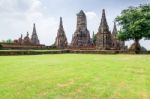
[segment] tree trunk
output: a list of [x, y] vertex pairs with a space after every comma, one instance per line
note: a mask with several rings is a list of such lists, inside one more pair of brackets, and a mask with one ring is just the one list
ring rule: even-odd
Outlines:
[[139, 39], [135, 39], [134, 42], [129, 49], [131, 51], [139, 52], [141, 48], [139, 43]]
[[140, 46], [139, 39], [135, 39], [135, 43], [134, 41], [135, 47], [135, 51], [140, 51], [141, 47]]

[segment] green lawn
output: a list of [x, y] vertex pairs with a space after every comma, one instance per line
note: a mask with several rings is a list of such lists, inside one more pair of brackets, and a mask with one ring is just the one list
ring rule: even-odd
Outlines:
[[55, 55], [47, 55], [25, 56], [0, 56], [0, 99], [150, 99], [150, 55], [103, 55], [69, 54], [61, 54]]
[[62, 51], [58, 49], [51, 49], [53, 50], [0, 50], [0, 52], [10, 52], [10, 51], [14, 52], [18, 52], [19, 51], [19, 52], [23, 51], [27, 51], [40, 52], [44, 52], [57, 51]]

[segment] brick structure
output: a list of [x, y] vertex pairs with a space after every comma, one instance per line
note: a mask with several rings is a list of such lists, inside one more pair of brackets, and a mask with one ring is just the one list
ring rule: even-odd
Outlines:
[[31, 41], [33, 45], [39, 45], [40, 43], [39, 39], [38, 38], [37, 32], [36, 31], [36, 27], [34, 23], [33, 28], [33, 30], [31, 38]]
[[17, 43], [21, 45], [22, 43], [23, 45], [23, 35], [21, 33], [21, 37], [17, 40], [16, 39], [17, 42], [15, 43], [19, 42]]
[[[126, 49], [124, 41], [120, 41], [117, 37], [117, 28], [115, 23], [114, 22], [114, 27], [112, 33], [112, 35], [110, 31], [107, 22], [104, 8], [102, 11], [102, 16], [99, 28], [98, 27], [98, 31], [95, 35], [93, 31], [93, 36], [94, 37], [90, 38], [90, 34], [88, 29], [87, 28], [87, 21], [86, 16], [83, 10], [80, 11], [77, 15], [77, 20], [76, 29], [73, 35], [72, 36], [72, 40], [70, 44], [68, 44], [67, 38], [64, 29], [63, 24], [62, 17], [60, 17], [60, 22], [59, 27], [57, 32], [57, 36], [55, 40], [55, 43], [51, 46], [50, 46], [51, 48], [68, 49], [72, 49], [89, 50], [96, 50], [94, 49], [101, 50], [124, 50]], [[34, 23], [33, 27], [33, 31], [32, 33], [31, 40], [28, 33], [27, 34], [24, 38], [23, 38], [22, 34], [20, 38], [14, 41], [15, 45], [20, 46], [18, 45], [25, 46], [40, 46], [40, 42], [38, 38], [37, 32], [36, 31], [36, 27]]]
[[112, 48], [116, 50], [123, 50], [125, 47], [125, 42], [118, 39], [117, 36], [117, 29], [115, 21], [114, 23], [114, 27], [112, 33]]
[[112, 48], [112, 44], [111, 33], [109, 30], [109, 29], [106, 18], [105, 14], [105, 10], [103, 8], [101, 21], [98, 31], [98, 33], [96, 35], [96, 48], [102, 50], [110, 50]]
[[19, 39], [15, 40], [14, 41], [15, 44], [24, 45], [40, 45], [40, 40], [39, 42], [38, 36], [36, 31], [36, 27], [34, 23], [33, 28], [33, 30], [31, 38], [30, 39], [28, 31], [27, 34], [23, 39], [23, 35], [21, 33], [21, 37]]
[[24, 37], [23, 44], [24, 45], [32, 45], [31, 39], [29, 37], [29, 33], [27, 31], [27, 35]]
[[80, 48], [87, 47], [91, 45], [90, 34], [87, 28], [87, 21], [85, 13], [84, 13], [82, 9], [77, 15], [77, 23], [76, 30], [72, 37], [71, 46], [71, 47], [76, 48]]
[[55, 39], [55, 44], [54, 45], [58, 48], [62, 49], [67, 48], [67, 46], [68, 44], [66, 35], [64, 31], [63, 24], [62, 17], [60, 17], [60, 21], [59, 28], [57, 34], [56, 41]]

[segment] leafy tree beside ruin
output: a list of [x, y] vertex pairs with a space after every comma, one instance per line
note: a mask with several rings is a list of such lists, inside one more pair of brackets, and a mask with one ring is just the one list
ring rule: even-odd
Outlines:
[[9, 39], [5, 41], [7, 42], [5, 43], [13, 43], [13, 40]]
[[93, 31], [92, 40], [93, 44], [96, 45], [96, 35]]
[[145, 4], [141, 5], [137, 7], [129, 7], [129, 8], [122, 11], [120, 16], [117, 16], [116, 20], [118, 24], [119, 24], [121, 28], [118, 35], [118, 38], [122, 40], [134, 40], [134, 44], [132, 45], [132, 49], [137, 51], [141, 49], [139, 42], [142, 38], [149, 39], [150, 37], [150, 4]]
[[0, 43], [0, 51], [2, 49], [2, 45]]

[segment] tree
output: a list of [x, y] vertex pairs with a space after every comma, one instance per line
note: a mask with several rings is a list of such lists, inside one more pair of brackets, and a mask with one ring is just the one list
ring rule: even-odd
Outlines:
[[9, 39], [5, 41], [7, 42], [5, 43], [13, 43], [13, 40]]
[[122, 11], [120, 16], [117, 16], [116, 20], [117, 22], [121, 27], [120, 32], [119, 30], [118, 37], [119, 39], [124, 41], [127, 40], [134, 40], [134, 49], [135, 51], [139, 51], [141, 47], [140, 46], [139, 41], [143, 38], [149, 39], [150, 37], [150, 4], [145, 4], [141, 5], [137, 7], [129, 7], [129, 8]]
[[141, 51], [147, 51], [147, 49], [145, 47], [141, 46]]
[[96, 33], [95, 35], [93, 30], [92, 41], [95, 46], [96, 44]]
[[0, 43], [0, 51], [2, 49], [2, 45]]

